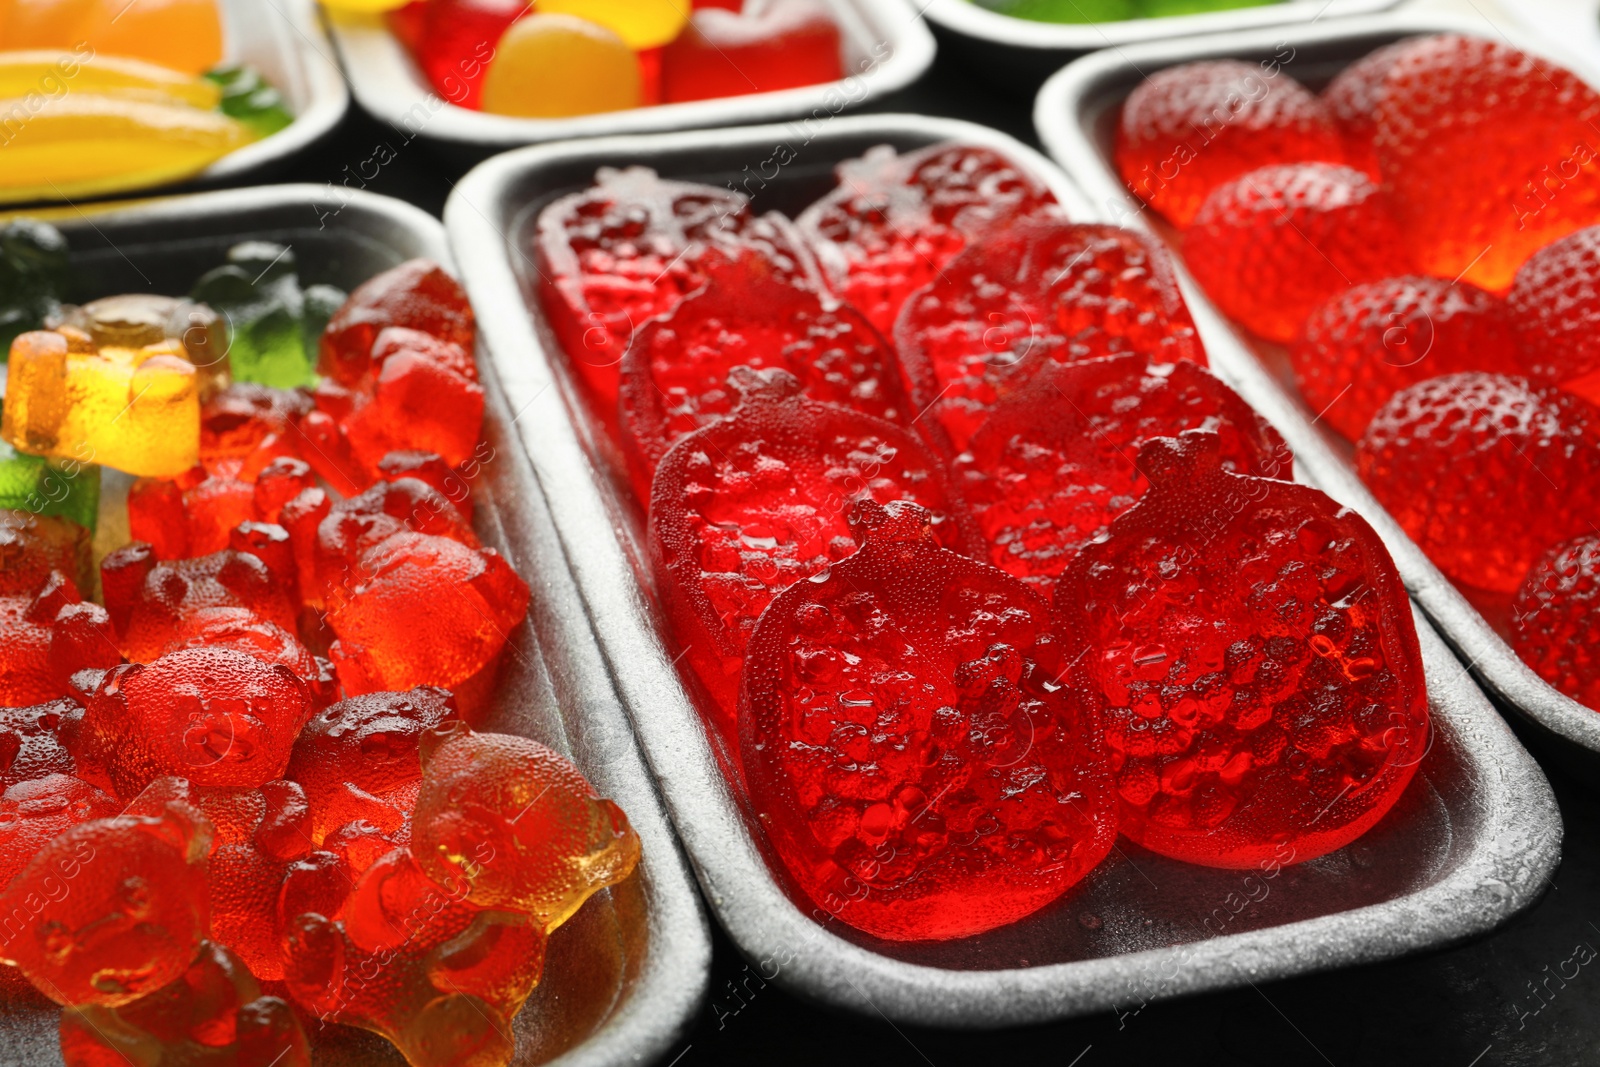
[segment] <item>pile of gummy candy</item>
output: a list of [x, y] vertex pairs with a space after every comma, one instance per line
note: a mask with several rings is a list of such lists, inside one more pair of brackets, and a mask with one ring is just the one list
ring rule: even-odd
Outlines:
[[530, 237], [544, 311], [571, 368], [574, 386], [646, 512], [656, 591], [726, 774], [741, 787], [778, 865], [828, 915], [885, 940], [956, 938], [1016, 921], [1057, 899], [1108, 856], [1117, 834], [1164, 856], [1219, 867], [1249, 867], [1275, 855], [1307, 860], [1355, 840], [1393, 807], [1426, 750], [1429, 714], [1419, 647], [1406, 594], [1384, 548], [1364, 520], [1290, 478], [1292, 460], [1278, 435], [1212, 373], [1163, 249], [1134, 231], [1071, 223], [1031, 173], [988, 147], [942, 143], [901, 155], [884, 145], [838, 167], [838, 186], [796, 218], [757, 213], [739, 191], [662, 178], [643, 168], [599, 171], [595, 185], [547, 205]]
[[0, 0], [0, 144], [7, 162], [0, 170], [0, 201], [61, 200], [147, 186], [191, 177], [236, 149], [285, 128], [292, 120], [279, 93], [248, 66], [223, 62], [223, 30], [216, 0], [170, 0], [157, 4], [131, 4], [123, 0]]
[[1353, 444], [1358, 473], [1409, 535], [1507, 637], [1524, 662], [1558, 690], [1600, 710], [1600, 300], [1600, 94], [1570, 71], [1496, 41], [1450, 34], [1400, 40], [1354, 62], [1315, 95], [1274, 63], [1208, 62], [1169, 67], [1140, 84], [1122, 108], [1114, 155], [1130, 188], [1177, 229], [1187, 264], [1221, 310], [1266, 343], [1285, 345], [1291, 377], [1316, 418]]
[[[699, 0], [691, 5], [683, 0], [541, 0], [533, 9], [525, 0], [375, 0], [390, 9], [389, 24], [437, 91], [450, 103], [487, 112], [524, 117], [563, 117], [780, 90], [837, 81], [844, 75], [840, 29], [825, 0]], [[341, 0], [364, 7], [367, 0]]]
[[[558, 754], [526, 738], [472, 730], [529, 604], [529, 585], [473, 532], [473, 480], [493, 457], [479, 441], [485, 401], [475, 362], [475, 321], [460, 286], [436, 264], [414, 260], [370, 279], [351, 294], [300, 282], [290, 248], [242, 243], [184, 299], [138, 294], [60, 305], [70, 273], [62, 235], [37, 223], [0, 230], [0, 327], [11, 340], [0, 455], [0, 958], [61, 1007], [61, 1050], [69, 1066], [154, 1062], [235, 1067], [307, 1067], [310, 1023], [345, 1023], [382, 1033], [417, 1067], [507, 1064], [515, 1051], [510, 1022], [540, 979], [548, 936], [598, 890], [629, 876], [640, 844], [623, 814]], [[125, 517], [100, 495], [103, 468], [133, 476]], [[99, 512], [104, 549], [97, 572], [90, 546]]]

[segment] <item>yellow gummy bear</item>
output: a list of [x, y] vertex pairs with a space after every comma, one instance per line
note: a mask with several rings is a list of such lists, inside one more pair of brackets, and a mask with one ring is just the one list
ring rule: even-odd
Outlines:
[[69, 331], [35, 331], [20, 335], [11, 346], [1, 435], [20, 451], [96, 463], [138, 476], [172, 478], [198, 463], [200, 402], [197, 374], [179, 342], [166, 341], [139, 349], [108, 347], [95, 351], [84, 333]]
[[136, 58], [197, 75], [219, 64], [223, 57], [223, 34], [220, 14], [215, 0], [0, 0], [0, 49], [39, 49], [70, 50], [85, 41], [95, 54]]
[[537, 14], [520, 19], [501, 38], [482, 86], [481, 108], [487, 112], [524, 117], [564, 117], [634, 108], [641, 103], [639, 66], [635, 55], [618, 35], [598, 25], [569, 15]]
[[642, 50], [659, 47], [675, 39], [687, 23], [691, 9], [691, 0], [536, 0], [536, 10], [542, 13], [571, 15], [602, 26], [618, 34], [631, 49]]

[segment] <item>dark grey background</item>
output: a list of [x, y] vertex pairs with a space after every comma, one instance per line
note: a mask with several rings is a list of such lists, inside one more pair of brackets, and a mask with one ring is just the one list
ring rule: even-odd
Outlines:
[[[1600, 1064], [1600, 814], [1592, 766], [1563, 771], [1537, 749], [1552, 780], [1566, 825], [1564, 860], [1537, 904], [1494, 935], [1453, 949], [1382, 966], [1350, 970], [1144, 1007], [1045, 1027], [993, 1032], [945, 1032], [824, 1010], [750, 978], [734, 946], [718, 934], [710, 1000], [679, 1047], [663, 1059], [671, 1067], [786, 1064], [870, 1064], [876, 1067], [995, 1067], [1011, 1063], [1057, 1067], [1103, 1067], [1107, 1065], [1383, 1065], [1461, 1067]], [[982, 122], [1038, 147], [1031, 123], [1032, 94], [986, 83], [947, 48], [920, 82], [868, 110], [921, 112]], [[378, 144], [395, 139], [389, 129], [354, 108], [338, 131], [275, 178], [286, 181], [344, 184]], [[401, 198], [438, 216], [463, 166], [432, 155], [417, 141], [367, 185], [369, 191]]]

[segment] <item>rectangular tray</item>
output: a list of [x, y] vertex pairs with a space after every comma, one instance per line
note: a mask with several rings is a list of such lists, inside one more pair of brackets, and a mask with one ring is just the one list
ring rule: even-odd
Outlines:
[[[1485, 932], [1534, 900], [1560, 854], [1561, 820], [1544, 777], [1428, 626], [1419, 621], [1438, 741], [1399, 808], [1356, 846], [1283, 872], [1258, 904], [1239, 905], [1246, 872], [1193, 868], [1127, 846], [1063, 900], [1013, 926], [951, 943], [891, 944], [811, 918], [812, 905], [785, 888], [781, 866], [768, 865], [742, 804], [731, 791], [676, 668], [645, 569], [640, 516], [584, 409], [528, 281], [535, 274], [521, 243], [538, 210], [556, 196], [588, 186], [598, 166], [648, 165], [673, 178], [720, 183], [767, 158], [793, 128], [770, 126], [541, 146], [502, 155], [469, 173], [446, 206], [447, 228], [529, 454], [608, 661], [711, 908], [760, 976], [808, 996], [868, 1014], [932, 1025], [983, 1027], [1015, 1025], [1093, 1012], [1151, 997], [1207, 990], [1392, 956]], [[1089, 210], [1057, 169], [1017, 142], [983, 126], [921, 116], [885, 115], [834, 119], [756, 196], [757, 208], [796, 211], [832, 187], [831, 166], [882, 142], [907, 150], [950, 138], [998, 147], [1038, 173], [1076, 216]]]
[[[504, 394], [480, 331], [479, 364], [486, 395], [485, 435], [494, 452], [474, 486], [477, 533], [511, 562], [534, 590], [528, 618], [510, 638], [503, 675], [482, 727], [533, 738], [569, 756], [601, 794], [619, 802], [642, 841], [643, 857], [636, 876], [596, 896], [553, 936], [543, 980], [515, 1022], [519, 1067], [547, 1064], [589, 1067], [645, 1063], [667, 1052], [701, 1001], [709, 978], [710, 934], [680, 849], [634, 740], [563, 556], [547, 503], [518, 444]], [[292, 246], [303, 278], [348, 289], [407, 258], [424, 257], [452, 266], [439, 221], [402, 202], [364, 193], [333, 196], [324, 187], [286, 184], [55, 212], [72, 246], [74, 301], [123, 292], [185, 293], [201, 272], [222, 262], [226, 248], [243, 239], [265, 239]], [[58, 1064], [56, 1010], [4, 1003], [0, 1008], [0, 1063]], [[333, 1026], [315, 1058], [318, 1065], [403, 1064], [389, 1043], [358, 1030]], [[107, 476], [108, 498], [130, 480]], [[102, 501], [103, 516], [126, 512]]]
[[328, 15], [332, 31], [358, 104], [408, 139], [417, 138], [456, 157], [476, 160], [509, 147], [580, 137], [665, 131], [791, 119], [816, 124], [911, 84], [931, 66], [935, 50], [934, 38], [909, 0], [827, 0], [840, 24], [849, 55], [846, 78], [832, 83], [727, 98], [670, 104], [561, 119], [521, 118], [484, 113], [456, 106], [435, 93], [399, 41], [387, 30], [381, 17], [340, 12]]
[[[1397, 524], [1360, 481], [1350, 460], [1350, 449], [1334, 433], [1314, 425], [1314, 414], [1299, 397], [1284, 361], [1259, 348], [1212, 306], [1184, 267], [1173, 244], [1181, 281], [1215, 370], [1279, 427], [1311, 481], [1367, 518], [1386, 543], [1411, 594], [1489, 691], [1546, 735], [1559, 739], [1562, 753], [1590, 761], [1600, 756], [1600, 714], [1563, 695], [1530, 670], [1484, 617]], [[1159, 43], [1088, 56], [1064, 68], [1043, 87], [1036, 102], [1035, 122], [1044, 143], [1095, 203], [1098, 217], [1172, 237], [1165, 225], [1139, 209], [1114, 169], [1109, 147], [1115, 108], [1147, 74], [1181, 62], [1218, 58], [1266, 59], [1280, 55], [1286, 42], [1295, 54], [1282, 68], [1315, 88], [1374, 48], [1406, 36], [1437, 32], [1455, 32], [1512, 41], [1516, 46], [1566, 64], [1595, 85], [1600, 82], [1571, 57], [1554, 54], [1551, 45], [1481, 18], [1399, 14], [1310, 27], [1291, 33], [1282, 30], [1200, 41]]]

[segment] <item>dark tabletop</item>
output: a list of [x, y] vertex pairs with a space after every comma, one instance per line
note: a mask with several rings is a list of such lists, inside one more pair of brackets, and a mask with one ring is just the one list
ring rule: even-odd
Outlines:
[[[1380, 1065], [1460, 1067], [1600, 1064], [1600, 801], [1580, 769], [1568, 774], [1544, 758], [1566, 825], [1563, 861], [1535, 906], [1492, 935], [1450, 950], [1383, 964], [1147, 1006], [1048, 1026], [995, 1032], [950, 1032], [893, 1024], [884, 1019], [836, 1013], [790, 996], [775, 986], [733, 985], [745, 962], [726, 937], [716, 934], [710, 998], [679, 1047], [662, 1058], [667, 1066], [872, 1064], [876, 1067], [995, 1067], [1011, 1063], [1057, 1067], [1103, 1067], [1107, 1065]], [[982, 122], [1039, 148], [1031, 123], [1032, 94], [987, 84], [947, 50], [919, 82], [868, 110], [918, 112]], [[388, 135], [387, 128], [354, 108], [340, 128], [277, 179], [339, 185]], [[404, 199], [438, 216], [462, 169], [419, 150], [402, 155], [366, 185], [369, 191]]]

